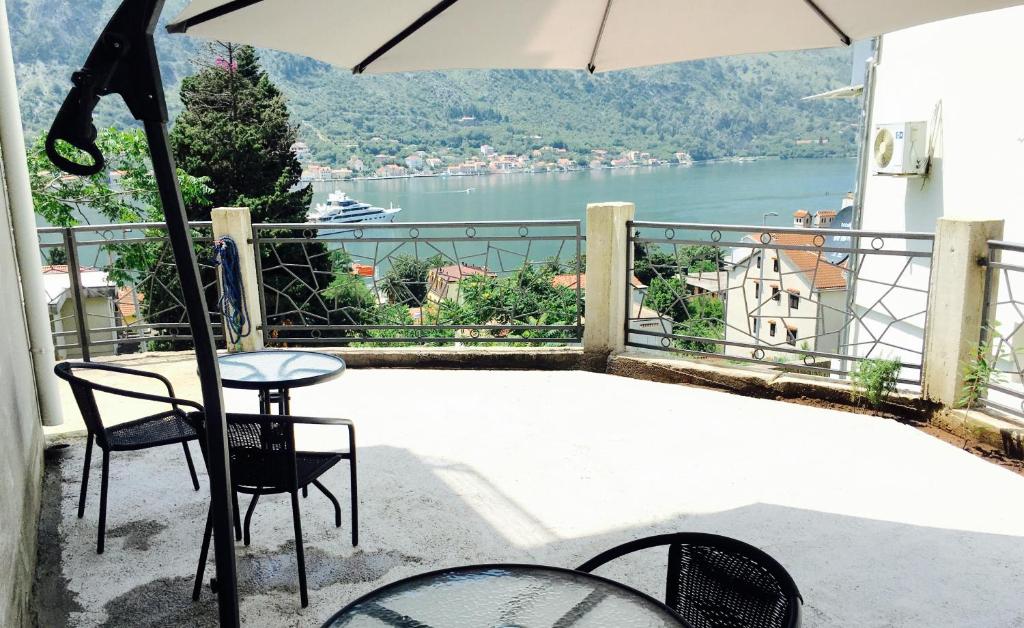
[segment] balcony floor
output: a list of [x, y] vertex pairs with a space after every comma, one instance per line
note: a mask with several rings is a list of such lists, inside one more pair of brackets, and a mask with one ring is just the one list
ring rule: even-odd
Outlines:
[[[253, 519], [253, 546], [237, 545], [243, 624], [257, 626], [315, 626], [358, 595], [396, 579], [443, 566], [504, 561], [574, 566], [604, 549], [633, 538], [670, 531], [705, 531], [733, 536], [763, 548], [787, 567], [804, 593], [804, 626], [975, 626], [992, 628], [1024, 625], [1020, 593], [1024, 588], [1024, 479], [898, 422], [700, 389], [580, 372], [352, 370], [334, 382], [294, 391], [293, 414], [348, 416], [357, 422], [360, 463], [361, 545], [349, 545], [347, 470], [333, 469], [324, 479], [343, 505], [343, 527], [333, 528], [331, 504], [315, 490], [301, 503], [310, 589], [310, 608], [299, 608], [290, 512], [286, 496], [263, 497]], [[195, 605], [189, 598], [209, 495], [204, 474], [201, 492], [192, 492], [180, 447], [112, 454], [106, 554], [95, 555], [100, 456], [94, 456], [86, 518], [75, 518], [84, 440], [73, 437], [67, 454], [48, 463], [41, 530], [39, 582], [40, 625], [113, 626], [215, 625], [215, 600], [208, 587]], [[600, 572], [661, 596], [664, 556], [646, 553]], [[226, 390], [229, 410], [255, 410], [253, 394]], [[331, 445], [327, 437], [306, 433], [306, 442]]]

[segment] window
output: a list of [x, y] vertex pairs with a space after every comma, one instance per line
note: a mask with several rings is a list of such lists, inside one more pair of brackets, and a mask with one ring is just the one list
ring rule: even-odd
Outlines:
[[772, 290], [772, 299], [777, 302], [781, 302], [781, 296], [779, 287], [773, 285]]
[[786, 342], [790, 345], [795, 346], [796, 344], [797, 331], [796, 328], [787, 327], [786, 338]]
[[761, 259], [761, 255], [757, 255], [756, 258], [756, 268], [760, 269], [762, 265]]
[[753, 330], [753, 334], [755, 335], [759, 334], [761, 318], [757, 317], [751, 317], [751, 326]]
[[776, 334], [777, 325], [776, 322], [772, 321], [769, 325], [769, 336], [774, 337]]
[[778, 272], [779, 270], [779, 262], [778, 258], [773, 258], [772, 263], [773, 261], [773, 272]]
[[755, 299], [760, 297], [761, 287], [760, 282], [756, 282], [754, 285], [754, 295]]
[[792, 309], [798, 309], [800, 302], [800, 297], [798, 293], [792, 293], [792, 291], [789, 295], [789, 307]]

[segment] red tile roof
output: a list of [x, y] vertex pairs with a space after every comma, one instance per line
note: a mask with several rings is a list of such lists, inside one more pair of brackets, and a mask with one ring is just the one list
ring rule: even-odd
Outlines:
[[456, 282], [467, 276], [480, 275], [484, 275], [492, 277], [497, 275], [483, 267], [474, 266], [469, 264], [462, 263], [457, 264], [442, 266], [434, 270], [433, 272], [447, 282]]
[[[783, 254], [795, 265], [802, 276], [809, 282], [813, 281], [815, 290], [845, 289], [847, 285], [845, 275], [846, 269], [845, 262], [839, 265], [831, 264], [821, 257], [818, 246], [822, 241], [822, 236], [812, 233], [773, 233], [772, 243], [785, 246], [806, 246], [808, 250], [795, 250], [779, 249], [779, 253]], [[755, 242], [760, 242], [761, 233], [752, 234]]]

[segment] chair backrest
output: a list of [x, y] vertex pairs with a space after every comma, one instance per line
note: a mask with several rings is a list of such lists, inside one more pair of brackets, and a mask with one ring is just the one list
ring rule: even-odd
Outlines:
[[[173, 387], [168, 379], [156, 373], [109, 364], [86, 362], [63, 362], [57, 364], [54, 369], [56, 375], [69, 383], [90, 436], [94, 436], [101, 447], [106, 448], [108, 444], [105, 427], [95, 399], [95, 392], [102, 392], [123, 397], [169, 404], [177, 411], [180, 404], [201, 410], [201, 406], [191, 401], [174, 398]], [[162, 382], [168, 392], [167, 396], [151, 394], [129, 390], [120, 389], [81, 377], [74, 372], [78, 370], [104, 371], [153, 379]]]
[[676, 533], [649, 537], [623, 544], [599, 554], [576, 569], [588, 572], [614, 559], [633, 552], [653, 547], [668, 546], [668, 563], [666, 583], [666, 603], [694, 628], [795, 628], [800, 625], [802, 598], [794, 581], [782, 565], [760, 549], [732, 538], [702, 533]]
[[[236, 487], [257, 488], [264, 492], [293, 491], [297, 489], [297, 469], [294, 434], [294, 425], [287, 417], [274, 415], [242, 414], [228, 413], [226, 417], [228, 449], [232, 484]], [[198, 413], [190, 413], [189, 417], [197, 432], [205, 456], [206, 431], [205, 416]]]

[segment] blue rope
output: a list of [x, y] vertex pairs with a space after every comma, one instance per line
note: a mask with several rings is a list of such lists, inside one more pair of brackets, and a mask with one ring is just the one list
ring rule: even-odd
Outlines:
[[230, 344], [238, 345], [242, 337], [248, 336], [251, 332], [251, 327], [245, 302], [245, 297], [237, 245], [229, 235], [214, 241], [214, 264], [221, 266], [221, 296], [218, 302], [218, 307], [223, 316]]

